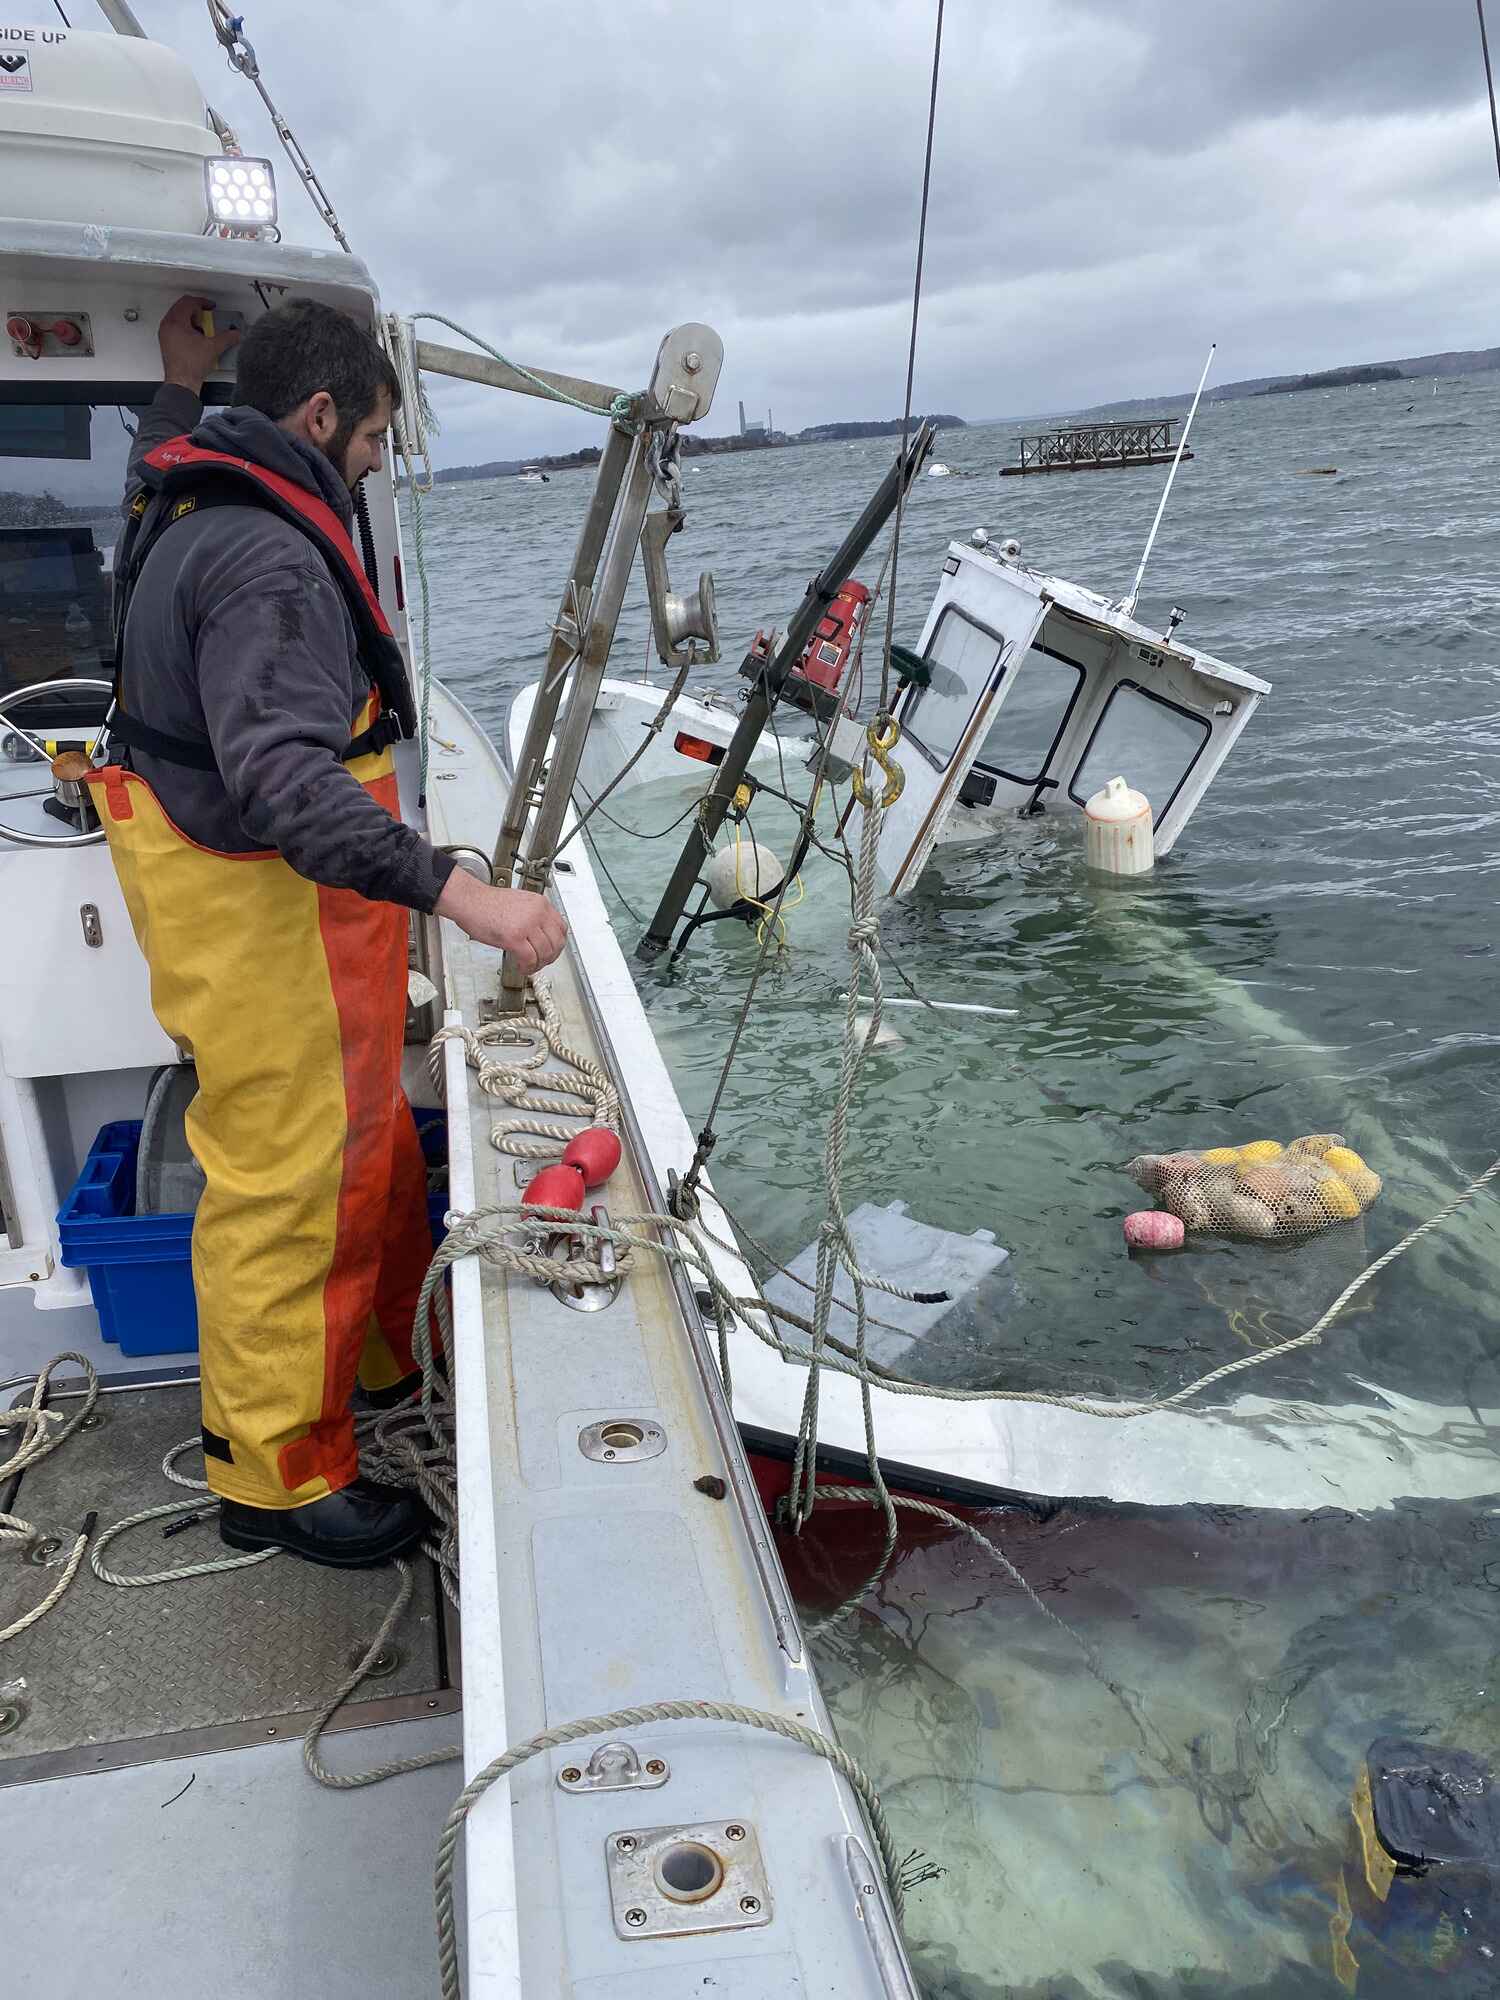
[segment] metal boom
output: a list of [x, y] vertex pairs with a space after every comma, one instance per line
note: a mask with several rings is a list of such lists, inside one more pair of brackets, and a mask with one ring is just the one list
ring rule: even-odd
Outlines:
[[643, 960], [655, 959], [668, 945], [710, 851], [710, 846], [743, 780], [755, 746], [794, 666], [800, 659], [818, 623], [852, 569], [865, 555], [929, 452], [935, 432], [925, 423], [892, 467], [833, 558], [810, 584], [776, 655], [755, 678], [742, 717], [716, 771], [714, 783], [701, 800], [678, 861], [636, 955]]

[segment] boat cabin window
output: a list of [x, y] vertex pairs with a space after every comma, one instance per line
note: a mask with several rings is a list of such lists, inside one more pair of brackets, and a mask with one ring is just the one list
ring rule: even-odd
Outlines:
[[976, 762], [980, 769], [1017, 783], [1034, 784], [1045, 775], [1069, 720], [1085, 678], [1083, 667], [1050, 648], [1035, 643], [1013, 676], [1003, 702], [980, 747]]
[[1163, 819], [1212, 733], [1207, 719], [1128, 680], [1119, 682], [1107, 701], [1069, 786], [1070, 797], [1081, 807], [1114, 776], [1121, 775], [1148, 798], [1157, 823]]
[[40, 400], [33, 385], [0, 384], [0, 693], [48, 679], [108, 676], [112, 557], [122, 525], [121, 508], [127, 459], [139, 409], [150, 402], [155, 385], [142, 385], [139, 403]]
[[944, 609], [924, 656], [931, 673], [930, 686], [914, 690], [901, 715], [902, 732], [937, 769], [942, 770], [951, 762], [981, 696], [997, 676], [1005, 643], [1002, 635], [979, 623], [951, 604]]

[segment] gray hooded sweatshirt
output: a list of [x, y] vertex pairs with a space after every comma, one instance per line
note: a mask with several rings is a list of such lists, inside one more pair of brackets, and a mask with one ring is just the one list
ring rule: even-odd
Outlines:
[[[455, 864], [371, 798], [340, 759], [369, 691], [345, 599], [320, 553], [296, 527], [268, 509], [250, 505], [207, 508], [170, 525], [149, 552], [135, 588], [123, 641], [122, 682], [125, 708], [153, 729], [211, 747], [218, 770], [203, 772], [132, 750], [126, 756], [182, 832], [205, 847], [233, 855], [274, 849], [304, 878], [429, 913]], [[242, 456], [296, 482], [333, 508], [347, 527], [353, 519], [349, 491], [328, 459], [248, 406], [203, 412], [191, 392], [168, 384], [142, 418], [129, 465], [133, 491], [144, 453], [186, 431], [197, 445]]]

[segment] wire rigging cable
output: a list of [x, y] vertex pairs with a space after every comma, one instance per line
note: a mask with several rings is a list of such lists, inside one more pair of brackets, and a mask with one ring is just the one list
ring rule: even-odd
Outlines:
[[1500, 174], [1500, 120], [1497, 116], [1495, 91], [1488, 43], [1483, 0], [1475, 0], [1478, 18], [1491, 124], [1496, 158], [1497, 174]]
[[255, 50], [244, 34], [244, 17], [231, 13], [224, 0], [207, 0], [209, 16], [217, 40], [225, 51], [230, 66], [247, 79], [258, 93], [271, 119], [276, 135], [320, 216], [346, 254], [354, 254], [331, 201], [307, 155], [271, 97], [262, 78]]
[[[932, 168], [945, 0], [937, 1], [924, 162], [901, 438], [902, 454], [906, 451], [910, 428]], [[885, 711], [889, 701], [900, 542], [904, 512], [905, 489], [898, 487], [882, 665], [881, 712]]]

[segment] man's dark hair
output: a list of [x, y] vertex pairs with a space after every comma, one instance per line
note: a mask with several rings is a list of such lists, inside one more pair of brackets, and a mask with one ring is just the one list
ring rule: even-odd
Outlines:
[[340, 463], [356, 426], [375, 411], [382, 387], [388, 392], [393, 411], [400, 403], [400, 387], [396, 372], [376, 340], [344, 312], [312, 299], [293, 299], [271, 310], [253, 324], [238, 347], [236, 401], [279, 421], [321, 390], [330, 394], [338, 414], [338, 429], [328, 449], [328, 457]]

